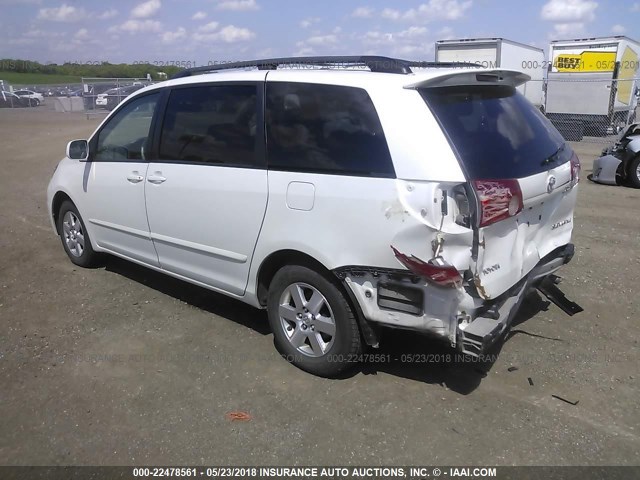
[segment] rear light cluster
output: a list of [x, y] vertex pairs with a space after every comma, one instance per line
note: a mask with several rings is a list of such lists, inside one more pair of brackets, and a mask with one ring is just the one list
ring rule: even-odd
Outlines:
[[581, 164], [579, 158], [574, 152], [570, 160], [571, 170], [571, 187], [573, 187], [579, 182], [579, 178], [581, 169]]
[[462, 285], [462, 278], [458, 270], [453, 266], [445, 262], [441, 257], [437, 257], [426, 262], [412, 255], [408, 256], [400, 252], [392, 246], [391, 247], [395, 256], [400, 262], [412, 272], [417, 275], [436, 285], [443, 287], [450, 287], [454, 288]]
[[523, 207], [523, 196], [517, 179], [502, 179], [500, 180], [474, 180], [472, 183], [478, 197], [480, 208], [480, 227], [484, 227], [494, 223], [516, 215], [522, 211]]

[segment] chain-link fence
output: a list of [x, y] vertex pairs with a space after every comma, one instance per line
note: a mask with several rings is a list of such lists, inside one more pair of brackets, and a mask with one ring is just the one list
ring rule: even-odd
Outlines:
[[[591, 74], [587, 77], [583, 74], [563, 74], [554, 76], [551, 73], [549, 78], [542, 82], [542, 90], [541, 109], [566, 140], [575, 141], [596, 142], [606, 144], [613, 143], [618, 133], [628, 125], [636, 122], [638, 115], [638, 103], [640, 91], [640, 78], [612, 79], [610, 74]], [[536, 83], [532, 80], [529, 84]]]
[[151, 80], [144, 78], [82, 78], [82, 95], [84, 111], [88, 114], [92, 114], [107, 113], [114, 109], [121, 101], [134, 92], [146, 86], [152, 84]]
[[10, 84], [5, 84], [5, 90], [16, 91], [28, 90], [42, 95], [45, 99], [49, 98], [60, 97], [78, 96], [81, 92], [82, 86], [80, 83], [69, 83], [65, 84]]
[[0, 85], [0, 108], [7, 108], [38, 107], [42, 105], [46, 105], [53, 106], [55, 97], [69, 97], [80, 94], [81, 84], [14, 84], [4, 81]]
[[[95, 114], [107, 114], [131, 93], [152, 83], [148, 78], [82, 78], [82, 83], [35, 85], [20, 84], [22, 85], [4, 83], [2, 90], [6, 92], [5, 96], [0, 95], [0, 107], [6, 106], [14, 108], [25, 106], [11, 92], [21, 93], [27, 91], [36, 94], [40, 104], [44, 104], [61, 112], [84, 112], [88, 115]], [[36, 106], [33, 101], [31, 106]]]

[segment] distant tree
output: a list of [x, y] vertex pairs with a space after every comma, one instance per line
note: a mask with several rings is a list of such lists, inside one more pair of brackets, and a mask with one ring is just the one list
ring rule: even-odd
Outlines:
[[116, 78], [146, 78], [149, 73], [154, 80], [164, 80], [163, 76], [158, 74], [158, 72], [163, 72], [169, 77], [183, 69], [181, 67], [173, 66], [160, 66], [148, 64], [112, 64], [104, 61], [100, 65], [69, 62], [61, 65], [55, 64], [43, 64], [29, 60], [17, 59], [0, 59], [0, 71], [24, 73], [36, 73], [56, 75], [67, 75], [81, 77]]

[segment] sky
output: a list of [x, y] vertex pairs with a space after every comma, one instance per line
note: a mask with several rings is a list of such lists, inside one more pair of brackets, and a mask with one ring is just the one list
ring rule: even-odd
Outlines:
[[640, 40], [640, 1], [626, 0], [398, 0], [328, 0], [319, 1], [287, 0], [102, 0], [93, 2], [73, 0], [0, 0], [0, 58], [19, 58], [43, 63], [90, 62], [132, 63], [137, 62], [188, 62], [192, 65], [205, 65], [210, 62], [297, 55], [344, 55], [377, 54], [417, 60], [433, 60], [435, 40], [460, 38], [501, 37], [536, 46], [548, 51], [549, 40], [618, 35], [625, 35]]

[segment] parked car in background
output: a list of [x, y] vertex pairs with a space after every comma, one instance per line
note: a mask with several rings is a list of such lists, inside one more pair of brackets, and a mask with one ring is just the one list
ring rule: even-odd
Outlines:
[[590, 180], [597, 183], [612, 185], [619, 185], [627, 183], [636, 188], [640, 188], [640, 124], [636, 123], [627, 127], [620, 135], [618, 140], [614, 145], [603, 150], [602, 156], [595, 160], [593, 166], [593, 173], [587, 177]]
[[51, 87], [43, 90], [43, 95], [46, 97], [63, 97], [70, 96], [70, 94], [74, 89], [64, 86], [62, 87]]
[[97, 108], [112, 110], [122, 101], [132, 93], [144, 87], [145, 86], [140, 84], [138, 85], [133, 85], [115, 88], [109, 90], [97, 96], [95, 104]]
[[36, 100], [30, 98], [26, 98], [20, 97], [10, 92], [6, 91], [2, 91], [0, 95], [0, 108], [18, 108], [25, 107], [36, 106]]
[[113, 83], [96, 83], [92, 84], [89, 84], [87, 88], [88, 88], [88, 94], [93, 95], [98, 95], [106, 92], [112, 89], [118, 88], [118, 85]]
[[31, 100], [32, 105], [37, 106], [44, 102], [44, 96], [41, 94], [31, 90], [17, 90], [12, 93], [22, 98], [27, 98]]

